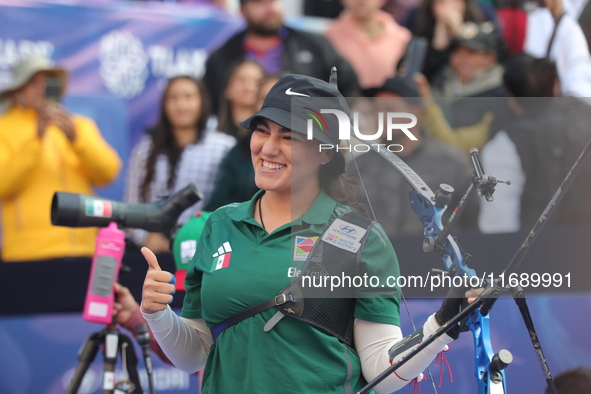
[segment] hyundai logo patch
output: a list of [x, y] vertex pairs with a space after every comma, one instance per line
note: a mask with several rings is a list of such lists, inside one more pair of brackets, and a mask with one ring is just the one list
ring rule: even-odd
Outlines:
[[340, 226], [340, 230], [346, 233], [351, 234], [355, 234], [357, 232], [353, 227], [345, 225], [341, 225], [343, 226]]

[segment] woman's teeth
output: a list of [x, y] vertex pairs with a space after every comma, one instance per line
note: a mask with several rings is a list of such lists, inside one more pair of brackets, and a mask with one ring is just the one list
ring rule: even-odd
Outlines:
[[267, 162], [268, 161], [263, 161], [262, 164], [263, 168], [273, 170], [281, 169], [282, 168], [286, 166], [282, 164], [278, 164]]

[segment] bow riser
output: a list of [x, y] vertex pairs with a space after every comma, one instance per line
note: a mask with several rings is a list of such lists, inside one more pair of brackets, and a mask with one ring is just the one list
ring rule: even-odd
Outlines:
[[[409, 183], [414, 190], [409, 192], [412, 209], [419, 218], [424, 227], [425, 241], [430, 240], [433, 244], [430, 250], [441, 257], [448, 274], [476, 276], [476, 272], [466, 265], [466, 256], [452, 236], [448, 235], [442, 245], [437, 245], [435, 241], [444, 229], [442, 218], [448, 205], [438, 207], [436, 203], [436, 195], [422, 179], [401, 159], [393, 153], [383, 149], [377, 149], [373, 144], [369, 147], [392, 164]], [[490, 333], [488, 329], [488, 316], [482, 316], [478, 310], [469, 315], [468, 321], [473, 323], [468, 324], [474, 335], [476, 366], [476, 373], [479, 389], [478, 394], [502, 394], [506, 392], [504, 371], [497, 372], [502, 375], [502, 385], [497, 384], [490, 381], [490, 374], [484, 371], [491, 363], [494, 356], [490, 340]], [[499, 387], [503, 390], [498, 392]]]
[[[425, 240], [436, 240], [443, 230], [442, 218], [447, 206], [440, 208], [436, 207], [434, 203], [423, 195], [415, 191], [410, 191], [409, 195], [412, 209], [422, 222], [425, 229], [424, 232]], [[466, 275], [469, 277], [476, 276], [476, 272], [465, 264], [466, 260], [466, 256], [461, 249], [453, 237], [449, 235], [446, 241], [441, 249], [434, 249], [434, 252], [441, 257], [444, 263], [446, 271], [449, 273], [455, 272], [456, 275]], [[424, 249], [430, 246], [425, 244]]]
[[479, 313], [474, 312], [468, 319], [468, 325], [473, 334], [474, 342], [474, 346], [477, 351], [475, 356], [476, 366], [475, 376], [478, 383], [479, 393], [492, 394], [506, 394], [506, 385], [505, 372], [502, 370], [499, 371], [495, 370], [491, 371], [491, 364], [495, 354], [492, 349], [490, 337], [489, 320], [489, 315], [483, 316]]

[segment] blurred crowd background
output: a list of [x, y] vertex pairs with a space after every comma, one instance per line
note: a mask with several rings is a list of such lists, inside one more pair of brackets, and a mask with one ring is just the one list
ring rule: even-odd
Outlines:
[[[583, 0], [482, 1], [472, 0], [306, 0], [302, 1], [248, 0], [41, 2], [4, 1], [0, 34], [0, 81], [4, 111], [1, 118], [0, 163], [7, 174], [1, 188], [3, 261], [26, 261], [90, 255], [93, 248], [92, 231], [55, 229], [44, 214], [54, 190], [89, 193], [96, 187], [100, 195], [131, 203], [151, 202], [177, 191], [192, 182], [203, 192], [204, 199], [179, 217], [180, 226], [201, 209], [211, 211], [224, 204], [249, 199], [256, 190], [248, 155], [249, 132], [238, 124], [260, 108], [266, 92], [283, 73], [300, 73], [327, 80], [331, 67], [338, 67], [339, 87], [359, 116], [362, 133], [372, 135], [380, 126], [378, 112], [407, 112], [416, 115], [418, 141], [407, 140], [400, 132], [379, 141], [404, 147], [398, 153], [435, 191], [442, 182], [456, 188], [452, 205], [457, 203], [470, 181], [472, 168], [467, 156], [470, 147], [481, 149], [486, 172], [512, 183], [511, 187], [500, 186], [494, 203], [473, 201], [459, 224], [459, 230], [487, 233], [515, 232], [533, 224], [588, 138], [585, 98], [591, 96], [591, 58], [586, 37], [587, 3]], [[364, 154], [348, 167], [350, 176], [369, 179], [363, 193], [391, 237], [419, 233], [421, 225], [408, 211], [406, 194], [409, 189], [400, 177], [385, 171], [374, 154]], [[591, 204], [586, 203], [588, 177], [580, 175], [551, 223], [558, 225], [589, 224]], [[73, 130], [69, 133], [37, 131], [41, 140], [57, 139], [55, 143], [30, 148], [30, 134], [15, 132], [16, 124], [29, 116], [29, 123], [45, 116], [50, 129], [65, 119]], [[171, 249], [165, 236], [129, 229], [130, 240], [137, 246], [149, 246], [160, 253]], [[46, 112], [52, 82], [61, 113]], [[72, 157], [64, 166], [55, 162], [69, 153]], [[36, 241], [39, 248], [22, 247]], [[79, 113], [93, 119], [81, 120]]]

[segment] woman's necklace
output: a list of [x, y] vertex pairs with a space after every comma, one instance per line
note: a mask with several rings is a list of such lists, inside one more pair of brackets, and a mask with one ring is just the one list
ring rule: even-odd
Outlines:
[[262, 215], [262, 204], [261, 206], [262, 199], [262, 195], [261, 197], [258, 201], [259, 214], [259, 218], [261, 223], [261, 226], [265, 229], [266, 229], [264, 223]]

